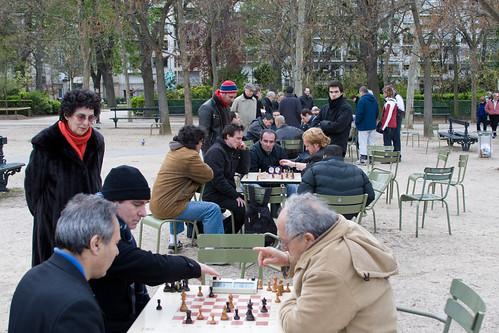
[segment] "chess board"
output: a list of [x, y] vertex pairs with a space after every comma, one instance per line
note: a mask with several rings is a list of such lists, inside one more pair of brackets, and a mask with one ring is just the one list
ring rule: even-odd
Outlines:
[[240, 181], [244, 184], [245, 183], [270, 184], [299, 184], [301, 181], [301, 172], [296, 172], [292, 174], [274, 174], [274, 175], [262, 172], [261, 173], [257, 172], [250, 172], [242, 177]]
[[[285, 293], [280, 297], [281, 303], [275, 303], [275, 293], [261, 290], [255, 295], [243, 294], [232, 294], [234, 307], [238, 309], [239, 320], [234, 319], [235, 311], [227, 313], [229, 320], [224, 321], [220, 319], [224, 307], [228, 299], [229, 294], [217, 294], [212, 298], [208, 297], [209, 291], [208, 286], [202, 286], [203, 296], [197, 296], [199, 291], [197, 285], [190, 285], [191, 290], [186, 293], [185, 303], [191, 312], [192, 324], [185, 324], [186, 313], [179, 310], [182, 302], [180, 293], [163, 292], [160, 287], [130, 329], [129, 332], [180, 332], [184, 333], [205, 332], [219, 332], [223, 330], [234, 333], [234, 328], [246, 332], [282, 332], [280, 325], [278, 312], [283, 301], [288, 297], [289, 293]], [[253, 304], [252, 314], [256, 320], [246, 321], [247, 304], [250, 300]], [[261, 301], [265, 297], [267, 301], [267, 313], [260, 312], [262, 305]], [[205, 319], [197, 320], [200, 308]], [[160, 300], [161, 310], [156, 310], [158, 298]], [[212, 319], [211, 315], [214, 315], [215, 324], [211, 324]]]

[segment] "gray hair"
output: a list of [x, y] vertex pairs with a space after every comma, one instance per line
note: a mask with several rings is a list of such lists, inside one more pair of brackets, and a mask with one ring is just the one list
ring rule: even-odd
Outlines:
[[286, 123], [285, 121], [285, 117], [281, 115], [280, 115], [276, 117], [275, 120], [276, 124], [282, 125]]
[[369, 89], [365, 86], [361, 86], [359, 89], [359, 92], [361, 92], [365, 94], [369, 93]]
[[267, 92], [266, 96], [267, 98], [270, 97], [275, 97], [275, 92], [271, 91]]
[[88, 248], [91, 238], [96, 235], [100, 236], [105, 244], [109, 243], [115, 230], [115, 226], [113, 222], [113, 218], [116, 214], [117, 209], [115, 204], [97, 195], [76, 194], [68, 203], [62, 212], [57, 224], [55, 235], [55, 243], [58, 248], [65, 249], [74, 254], [81, 254], [84, 249]]
[[285, 206], [281, 214], [285, 214], [286, 221], [285, 228], [286, 234], [291, 238], [309, 232], [316, 238], [320, 236], [334, 225], [337, 221], [337, 214], [328, 208], [326, 202], [309, 193], [302, 194], [295, 194], [289, 197], [286, 201]]

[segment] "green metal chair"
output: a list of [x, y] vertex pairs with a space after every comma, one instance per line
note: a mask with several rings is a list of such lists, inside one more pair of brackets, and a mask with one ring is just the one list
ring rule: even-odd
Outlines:
[[285, 150], [287, 155], [288, 155], [288, 158], [294, 158], [304, 151], [304, 149], [303, 140], [299, 139], [291, 140], [293, 139], [288, 139], [286, 140], [281, 140], [280, 142], [280, 146]]
[[368, 174], [369, 179], [371, 183], [375, 194], [375, 198], [370, 204], [365, 207], [365, 211], [363, 215], [366, 216], [368, 210], [371, 210], [373, 214], [374, 226], [374, 232], [377, 233], [376, 218], [374, 207], [378, 200], [381, 196], [386, 190], [390, 183], [391, 177], [389, 173], [383, 172], [373, 171]]
[[246, 146], [247, 149], [250, 149], [253, 145], [254, 144], [253, 140], [247, 140], [243, 141]]
[[[437, 161], [435, 167], [437, 168], [442, 167], [440, 168], [445, 168], [447, 163], [450, 152], [442, 149], [439, 149], [437, 157]], [[410, 183], [412, 180], [413, 184], [412, 193], [414, 194], [416, 183], [418, 179], [422, 179], [424, 175], [424, 173], [411, 173], [408, 178], [408, 180], [406, 189], [406, 193], [408, 193]]]
[[[461, 187], [463, 206], [463, 212], [465, 212], [465, 195], [463, 182], [465, 175], [467, 167], [469, 156], [470, 155], [466, 155], [462, 154], [464, 155], [459, 155], [458, 168], [458, 172], [457, 179], [455, 180], [451, 180], [450, 185], [451, 186], [452, 186], [456, 189], [457, 209], [457, 215], [459, 215], [459, 188], [457, 187]], [[435, 186], [437, 182], [430, 184], [433, 188], [433, 193], [434, 191], [434, 186]]]
[[486, 309], [485, 303], [477, 293], [467, 285], [459, 279], [453, 279], [450, 290], [451, 298], [448, 298], [444, 311], [447, 317], [441, 317], [435, 314], [421, 311], [414, 309], [401, 307], [397, 306], [397, 311], [426, 317], [437, 320], [445, 324], [443, 331], [445, 333], [450, 332], [450, 328], [453, 321], [460, 325], [466, 332], [471, 332], [475, 333], [479, 332], [485, 315]]
[[[391, 203], [393, 196], [393, 188], [396, 184], [397, 194], [397, 199], [399, 196], [399, 185], [396, 179], [398, 171], [398, 166], [400, 158], [400, 152], [396, 151], [380, 151], [376, 150], [373, 151], [368, 166], [368, 173], [371, 173], [373, 171], [383, 172], [387, 173], [391, 175], [390, 186], [386, 189], [388, 190], [386, 198], [386, 203]], [[389, 167], [376, 167], [375, 164], [378, 163], [386, 165]]]
[[[445, 199], [448, 193], [454, 169], [454, 167], [446, 168], [430, 168], [426, 167], [424, 171], [423, 184], [422, 190], [420, 194], [404, 194], [400, 196], [399, 205], [399, 231], [402, 227], [402, 203], [406, 201], [412, 202], [417, 200], [416, 223], [416, 238], [418, 235], [419, 203], [424, 202], [422, 222], [422, 228], [424, 228], [424, 223], [428, 202], [440, 201], [444, 203], [446, 209], [449, 235], [451, 235], [451, 229], [448, 205]], [[426, 191], [428, 185], [428, 190], [431, 183], [438, 182], [443, 185], [445, 189], [442, 193], [442, 195], [437, 195]]]
[[[265, 239], [265, 234], [202, 234], [198, 236], [198, 261], [202, 263], [241, 263], [241, 278], [244, 278], [247, 266], [247, 264], [253, 264], [258, 262], [258, 251], [253, 251], [253, 247], [264, 247]], [[263, 279], [263, 269], [259, 266], [259, 279]], [[205, 284], [205, 277], [203, 273], [202, 278], [202, 284]]]
[[372, 152], [375, 151], [392, 151], [394, 150], [394, 146], [375, 145], [368, 145], [367, 148], [367, 154], [369, 158], [372, 156]]
[[[197, 221], [190, 220], [170, 219], [160, 219], [155, 217], [151, 214], [149, 214], [142, 218], [139, 227], [139, 238], [138, 247], [141, 247], [142, 243], [143, 231], [143, 226], [146, 225], [156, 229], [157, 231], [156, 249], [156, 253], [159, 253], [160, 246], [161, 240], [161, 230], [162, 226], [166, 223], [173, 223], [174, 235], [174, 253], [177, 253], [177, 236], [176, 223], [189, 223], [193, 224], [193, 234], [191, 240], [191, 244], [193, 244], [196, 235], [199, 235], [199, 231], [197, 227]], [[204, 184], [197, 190], [192, 200], [198, 201], [202, 201], [203, 191], [204, 193]]]
[[431, 133], [431, 135], [428, 139], [426, 147], [426, 154], [428, 151], [429, 143], [432, 141], [437, 141], [439, 145], [439, 150], [441, 147], [441, 146], [440, 142], [443, 140], [447, 142], [448, 139], [445, 137], [441, 137], [438, 133], [439, 129], [439, 125], [435, 123], [436, 124], [433, 123], [429, 125], [429, 129]]
[[352, 151], [355, 147], [356, 152], [357, 160], [359, 159], [358, 140], [358, 132], [357, 128], [352, 128], [351, 136], [348, 141], [347, 144], [347, 148], [349, 156], [352, 158], [352, 162], [354, 161], [354, 157]]
[[[271, 211], [275, 221], [277, 216], [278, 207], [286, 201], [287, 195], [287, 191], [285, 186], [281, 186], [277, 187], [272, 187], [270, 195], [269, 204], [271, 204]], [[265, 192], [265, 187], [258, 187], [254, 186], [255, 192], [255, 198], [258, 203], [262, 202]], [[249, 192], [248, 187], [253, 185], [247, 184], [243, 184], [243, 190], [244, 200], [247, 208], [249, 203]]]
[[418, 144], [418, 148], [420, 145], [420, 134], [418, 131], [410, 130], [407, 128], [408, 124], [408, 122], [406, 118], [405, 117], [402, 121], [402, 125], [404, 126], [401, 132], [402, 135], [406, 135], [406, 147], [408, 144], [408, 140], [410, 135], [411, 137], [412, 143], [412, 147], [414, 147], [414, 137], [417, 136]]
[[314, 194], [319, 198], [325, 201], [330, 209], [335, 211], [336, 213], [344, 215], [347, 214], [356, 214], [358, 215], [351, 220], [355, 221], [359, 224], [361, 223], [363, 214], [365, 210], [367, 199], [367, 194], [356, 195], [350, 196], [336, 196], [332, 195]]

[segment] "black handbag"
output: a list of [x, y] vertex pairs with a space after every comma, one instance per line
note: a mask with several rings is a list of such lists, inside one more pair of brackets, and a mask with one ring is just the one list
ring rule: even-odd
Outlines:
[[381, 130], [382, 126], [382, 121], [379, 121], [376, 126], [376, 132], [380, 133], [384, 133], [383, 132], [382, 128]]

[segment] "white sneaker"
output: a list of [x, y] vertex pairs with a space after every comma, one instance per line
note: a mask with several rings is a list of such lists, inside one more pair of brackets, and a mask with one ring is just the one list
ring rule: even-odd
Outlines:
[[358, 165], [366, 165], [366, 160], [360, 159], [358, 160], [353, 164]]

